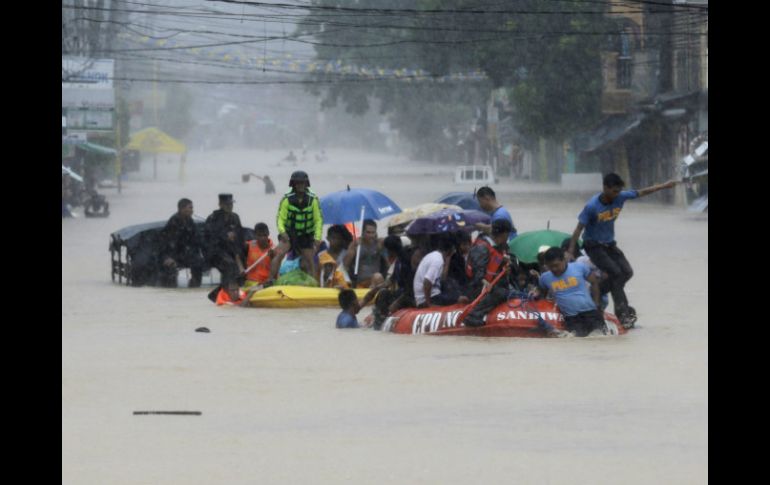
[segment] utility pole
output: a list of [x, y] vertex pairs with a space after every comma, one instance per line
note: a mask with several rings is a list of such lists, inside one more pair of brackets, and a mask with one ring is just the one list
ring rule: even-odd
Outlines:
[[121, 112], [120, 108], [121, 104], [120, 89], [120, 81], [116, 81], [115, 84], [115, 113], [114, 111], [116, 138], [115, 136], [116, 152], [117, 150], [115, 165], [115, 170], [117, 177], [117, 185], [118, 193], [120, 194], [122, 190], [122, 185], [121, 181], [122, 175], [122, 145], [121, 134], [122, 136], [121, 127]]
[[[122, 99], [120, 75], [122, 64], [121, 60], [115, 59], [113, 75], [117, 79], [113, 79], [115, 104], [114, 112], [115, 140], [116, 157], [115, 162], [115, 171], [117, 179], [117, 186], [118, 194], [122, 194], [122, 145], [121, 116], [122, 112], [121, 107], [121, 99]], [[104, 44], [107, 50], [111, 50], [115, 45], [116, 33], [116, 23], [122, 20], [124, 14], [117, 12], [113, 9], [113, 2], [110, 0], [107, 18], [112, 22], [107, 25], [104, 37]], [[104, 2], [100, 1], [97, 6], [104, 7]]]
[[[157, 60], [153, 61], [154, 68], [153, 71], [153, 103], [154, 117], [155, 127], [159, 130], [157, 99]], [[157, 151], [153, 155], [153, 179], [157, 181]]]

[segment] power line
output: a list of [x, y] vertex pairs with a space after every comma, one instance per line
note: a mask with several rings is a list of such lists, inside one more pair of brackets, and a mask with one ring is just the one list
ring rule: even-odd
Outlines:
[[[498, 34], [504, 34], [520, 36], [525, 35], [539, 36], [544, 35], [561, 35], [592, 36], [612, 35], [619, 32], [614, 28], [603, 32], [583, 31], [515, 31], [505, 30], [444, 28], [398, 25], [361, 25], [338, 22], [334, 23], [328, 22], [333, 25], [353, 29], [381, 29], [410, 30], [434, 32], [444, 32]], [[155, 39], [166, 39], [171, 38], [181, 33], [190, 34], [207, 34], [250, 39], [255, 41], [276, 40], [290, 40], [297, 35], [274, 37], [270, 37], [205, 30], [160, 29], [166, 31], [172, 31], [176, 33], [166, 36], [153, 35], [132, 30], [131, 26], [146, 28], [151, 28], [140, 24], [83, 17], [79, 17], [73, 20], [83, 20], [98, 23], [111, 23], [119, 25], [137, 34]], [[655, 32], [645, 31], [644, 36], [674, 36], [678, 35], [701, 36], [708, 35], [701, 32], [685, 32], [673, 30], [668, 32]], [[316, 32], [306, 32], [301, 36], [322, 35], [343, 31], [346, 29], [339, 29], [334, 31]], [[699, 25], [700, 21], [694, 20], [688, 23], [678, 25], [679, 28], [687, 28], [688, 26]], [[207, 45], [191, 46], [189, 48], [209, 47]], [[421, 42], [430, 42], [423, 40], [414, 40]]]
[[[364, 31], [372, 29], [384, 29], [407, 30], [434, 32], [485, 33], [513, 34], [510, 30], [472, 29], [432, 27], [408, 25], [376, 24], [353, 24], [336, 21], [322, 21], [310, 18], [306, 18], [294, 25], [314, 25], [327, 24], [354, 29], [363, 29]], [[327, 35], [336, 32], [341, 30], [321, 32], [307, 32], [303, 34], [294, 34], [286, 36], [261, 37], [244, 34], [238, 34], [214, 31], [186, 30], [174, 29], [178, 32], [220, 35], [253, 39], [254, 41], [291, 40], [301, 35]], [[584, 35], [588, 36], [595, 35], [605, 35], [612, 34], [614, 29], [609, 29], [605, 32], [575, 31], [514, 32], [518, 35]], [[675, 35], [677, 31], [667, 32], [654, 32], [646, 31], [645, 36], [662, 36]], [[196, 48], [229, 45], [225, 43], [194, 45], [189, 48]], [[685, 35], [700, 36], [705, 36], [705, 33], [697, 32], [689, 32]], [[412, 42], [419, 43], [430, 43], [430, 40], [420, 39], [413, 39]], [[330, 46], [353, 47], [357, 46], [346, 44], [329, 44]], [[264, 16], [260, 21], [270, 21], [268, 16]], [[690, 24], [697, 23], [698, 19], [691, 19]], [[81, 19], [98, 21], [94, 19], [89, 19], [80, 17]], [[374, 47], [380, 47], [382, 44], [375, 44]], [[313, 45], [325, 45], [323, 42]]]
[[[476, 15], [503, 14], [540, 14], [544, 15], [559, 14], [606, 14], [606, 11], [560, 10], [529, 11], [523, 10], [488, 10], [464, 9], [409, 9], [353, 7], [311, 5], [299, 5], [276, 3], [257, 2], [238, 0], [208, 0], [206, 1], [232, 4], [247, 5], [257, 7], [266, 7], [293, 10], [344, 12], [384, 14], [390, 14], [394, 13], [411, 15], [428, 14], [472, 14]], [[640, 0], [634, 3], [672, 7], [680, 7], [701, 10], [708, 10], [708, 6], [694, 5], [674, 5], [666, 3]], [[642, 13], [642, 10], [623, 12], [624, 13]]]
[[[574, 11], [562, 10], [536, 11], [514, 10], [428, 10], [402, 9], [357, 9], [346, 7], [325, 7], [321, 6], [311, 7], [294, 6], [285, 4], [263, 4], [269, 6], [277, 8], [284, 8], [306, 10], [314, 10], [319, 9], [324, 11], [347, 12], [369, 15], [383, 15], [412, 16], [422, 14], [441, 14], [494, 15], [508, 14], [525, 15], [564, 15], [568, 14], [593, 15], [607, 15], [606, 10], [598, 11], [578, 10]], [[109, 11], [162, 15], [169, 15], [205, 18], [207, 14], [202, 14], [182, 12], [123, 9], [62, 4], [62, 9]], [[236, 17], [247, 16], [241, 14], [219, 13], [223, 17]], [[645, 13], [641, 10], [629, 10], [615, 13]], [[227, 1], [225, 0], [210, 0], [214, 1]], [[251, 17], [256, 16], [251, 13]]]
[[[313, 80], [285, 80], [263, 81], [240, 81], [216, 80], [165, 79], [144, 78], [124, 77], [116, 77], [108, 78], [114, 81], [141, 82], [154, 83], [205, 84], [257, 85], [279, 85], [302, 84], [328, 84], [351, 83], [388, 82], [408, 83], [412, 80], [430, 80], [431, 76], [413, 76], [415, 77], [401, 79], [393, 77], [383, 78], [352, 78], [328, 80], [319, 79]], [[466, 82], [469, 80], [447, 80], [440, 83], [445, 84], [461, 82]]]
[[[600, 36], [617, 34], [616, 30], [606, 32], [537, 32], [527, 33], [507, 32], [508, 36], [504, 37], [482, 38], [477, 38], [457, 40], [448, 40], [402, 39], [386, 42], [367, 44], [347, 44], [304, 40], [300, 37], [316, 36], [317, 33], [296, 34], [291, 36], [280, 36], [252, 38], [248, 40], [221, 42], [180, 46], [101, 50], [96, 52], [104, 54], [111, 53], [153, 51], [186, 50], [241, 45], [278, 40], [284, 40], [318, 46], [350, 48], [373, 48], [409, 44], [434, 45], [438, 46], [445, 45], [453, 46], [467, 44], [506, 41], [540, 39], [553, 36], [570, 36], [589, 35]], [[709, 34], [703, 32], [695, 32], [691, 33], [673, 33], [669, 35], [690, 35], [694, 37], [704, 37]]]

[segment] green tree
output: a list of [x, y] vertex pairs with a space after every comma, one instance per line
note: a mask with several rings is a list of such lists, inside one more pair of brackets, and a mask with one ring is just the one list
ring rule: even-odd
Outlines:
[[[424, 46], [429, 36], [436, 35], [429, 26], [430, 18], [403, 13], [405, 9], [432, 7], [432, 2], [404, 0], [377, 1], [371, 0], [354, 1], [314, 0], [314, 6], [372, 9], [364, 13], [340, 12], [340, 16], [330, 16], [328, 10], [312, 11], [298, 29], [299, 34], [313, 33], [319, 45], [315, 48], [319, 61], [335, 60], [347, 65], [388, 69], [421, 69], [437, 76], [453, 71], [459, 55], [444, 46], [441, 52], [432, 52]], [[323, 82], [308, 88], [315, 94], [322, 96], [321, 107], [330, 108], [342, 104], [346, 112], [360, 116], [371, 108], [373, 99], [377, 99], [380, 113], [388, 116], [393, 127], [417, 149], [415, 155], [426, 158], [446, 158], [452, 153], [444, 132], [472, 119], [474, 108], [484, 104], [489, 86], [479, 87], [484, 84], [422, 82], [391, 79], [368, 80], [352, 75], [334, 73], [317, 75], [315, 79]]]
[[526, 0], [515, 3], [511, 13], [492, 17], [492, 25], [484, 25], [488, 31], [505, 32], [503, 40], [486, 43], [477, 49], [479, 67], [486, 72], [495, 87], [509, 87], [518, 116], [519, 126], [523, 133], [536, 137], [563, 139], [597, 120], [600, 116], [600, 100], [602, 89], [601, 50], [614, 25], [603, 13], [607, 4], [602, 2], [577, 0], [556, 2], [541, 0]]
[[602, 83], [600, 50], [615, 27], [604, 14], [608, 3], [594, 0], [525, 0], [490, 4], [479, 0], [358, 0], [313, 0], [312, 6], [359, 10], [311, 10], [298, 32], [314, 34], [318, 43], [316, 50], [319, 60], [337, 59], [344, 64], [369, 65], [386, 68], [420, 68], [435, 76], [478, 69], [486, 73], [489, 82], [455, 83], [408, 83], [401, 81], [368, 81], [340, 74], [318, 75], [318, 80], [339, 82], [317, 85], [310, 89], [323, 96], [322, 106], [334, 106], [341, 101], [349, 113], [361, 114], [370, 108], [370, 98], [380, 99], [381, 112], [390, 114], [393, 125], [407, 137], [429, 152], [436, 152], [430, 145], [447, 125], [464, 117], [469, 121], [475, 107], [484, 105], [491, 89], [502, 87], [510, 89], [517, 116], [517, 127], [528, 136], [564, 139], [599, 118]]

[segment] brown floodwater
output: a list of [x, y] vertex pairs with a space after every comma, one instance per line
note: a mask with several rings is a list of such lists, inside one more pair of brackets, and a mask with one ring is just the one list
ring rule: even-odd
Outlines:
[[[160, 157], [157, 182], [152, 180], [152, 160], [126, 179], [122, 193], [104, 188], [112, 213], [108, 219], [65, 219], [62, 224], [62, 477], [65, 484], [181, 484], [326, 483], [463, 484], [473, 483], [636, 484], [702, 484], [707, 482], [708, 352], [708, 219], [675, 207], [630, 200], [616, 224], [616, 238], [636, 271], [626, 290], [639, 316], [637, 328], [624, 336], [577, 339], [497, 339], [392, 335], [369, 330], [336, 330], [333, 325], [339, 309], [253, 309], [216, 307], [206, 297], [207, 289], [130, 288], [111, 283], [108, 246], [110, 233], [124, 226], [169, 218], [181, 197], [193, 199], [196, 213], [204, 217], [216, 208], [218, 192], [231, 192], [244, 226], [266, 221], [275, 237], [275, 214], [292, 169], [306, 169], [314, 191], [321, 196], [349, 185], [384, 191], [403, 208], [431, 201], [443, 193], [462, 189], [452, 183], [451, 167], [412, 162], [397, 156], [328, 150], [330, 161], [317, 164], [311, 151], [305, 164], [275, 166], [287, 152], [245, 151], [191, 152], [180, 183], [178, 161]], [[547, 227], [571, 233], [588, 194], [559, 194], [557, 185], [504, 180], [494, 187], [521, 232]], [[266, 196], [261, 181], [241, 182], [244, 172], [271, 175], [279, 193]], [[132, 415], [137, 410], [200, 410], [201, 415]], [[195, 333], [203, 325], [212, 333]]]

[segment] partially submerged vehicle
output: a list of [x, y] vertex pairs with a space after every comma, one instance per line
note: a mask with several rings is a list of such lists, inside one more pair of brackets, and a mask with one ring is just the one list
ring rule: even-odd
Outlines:
[[436, 203], [441, 203], [459, 206], [463, 209], [474, 210], [481, 210], [480, 206], [474, 192], [450, 192], [443, 195], [434, 201]]
[[[110, 235], [111, 271], [112, 281], [131, 286], [157, 286], [159, 282], [161, 261], [159, 257], [160, 243], [159, 236], [168, 221], [156, 221], [126, 227], [114, 232]], [[198, 230], [202, 232], [205, 220], [198, 216], [193, 215]]]
[[[160, 286], [160, 240], [159, 236], [168, 221], [157, 221], [148, 223], [129, 226], [114, 232], [110, 235], [109, 249], [111, 253], [111, 281], [132, 286]], [[209, 285], [218, 284], [218, 272], [205, 264], [203, 276], [203, 281]], [[198, 230], [198, 234], [202, 236], [205, 223], [205, 219], [196, 215], [192, 215]], [[243, 228], [246, 239], [254, 239], [253, 229]], [[187, 274], [184, 270], [180, 275], [183, 279], [189, 279]], [[187, 282], [181, 281], [180, 287]]]
[[478, 186], [490, 185], [490, 184], [500, 182], [494, 174], [492, 167], [488, 165], [462, 165], [455, 168], [454, 184], [472, 184]]
[[[442, 307], [431, 307], [419, 309], [413, 308], [399, 310], [384, 320], [381, 331], [403, 334], [456, 335], [490, 337], [519, 337], [538, 338], [549, 337], [566, 330], [563, 316], [555, 303], [549, 300], [529, 300], [521, 294], [500, 304], [489, 312], [486, 317], [485, 325], [478, 327], [466, 326], [458, 320], [467, 305], [459, 304]], [[604, 311], [605, 328], [601, 332], [606, 335], [624, 335], [628, 330], [623, 327], [615, 315]]]

